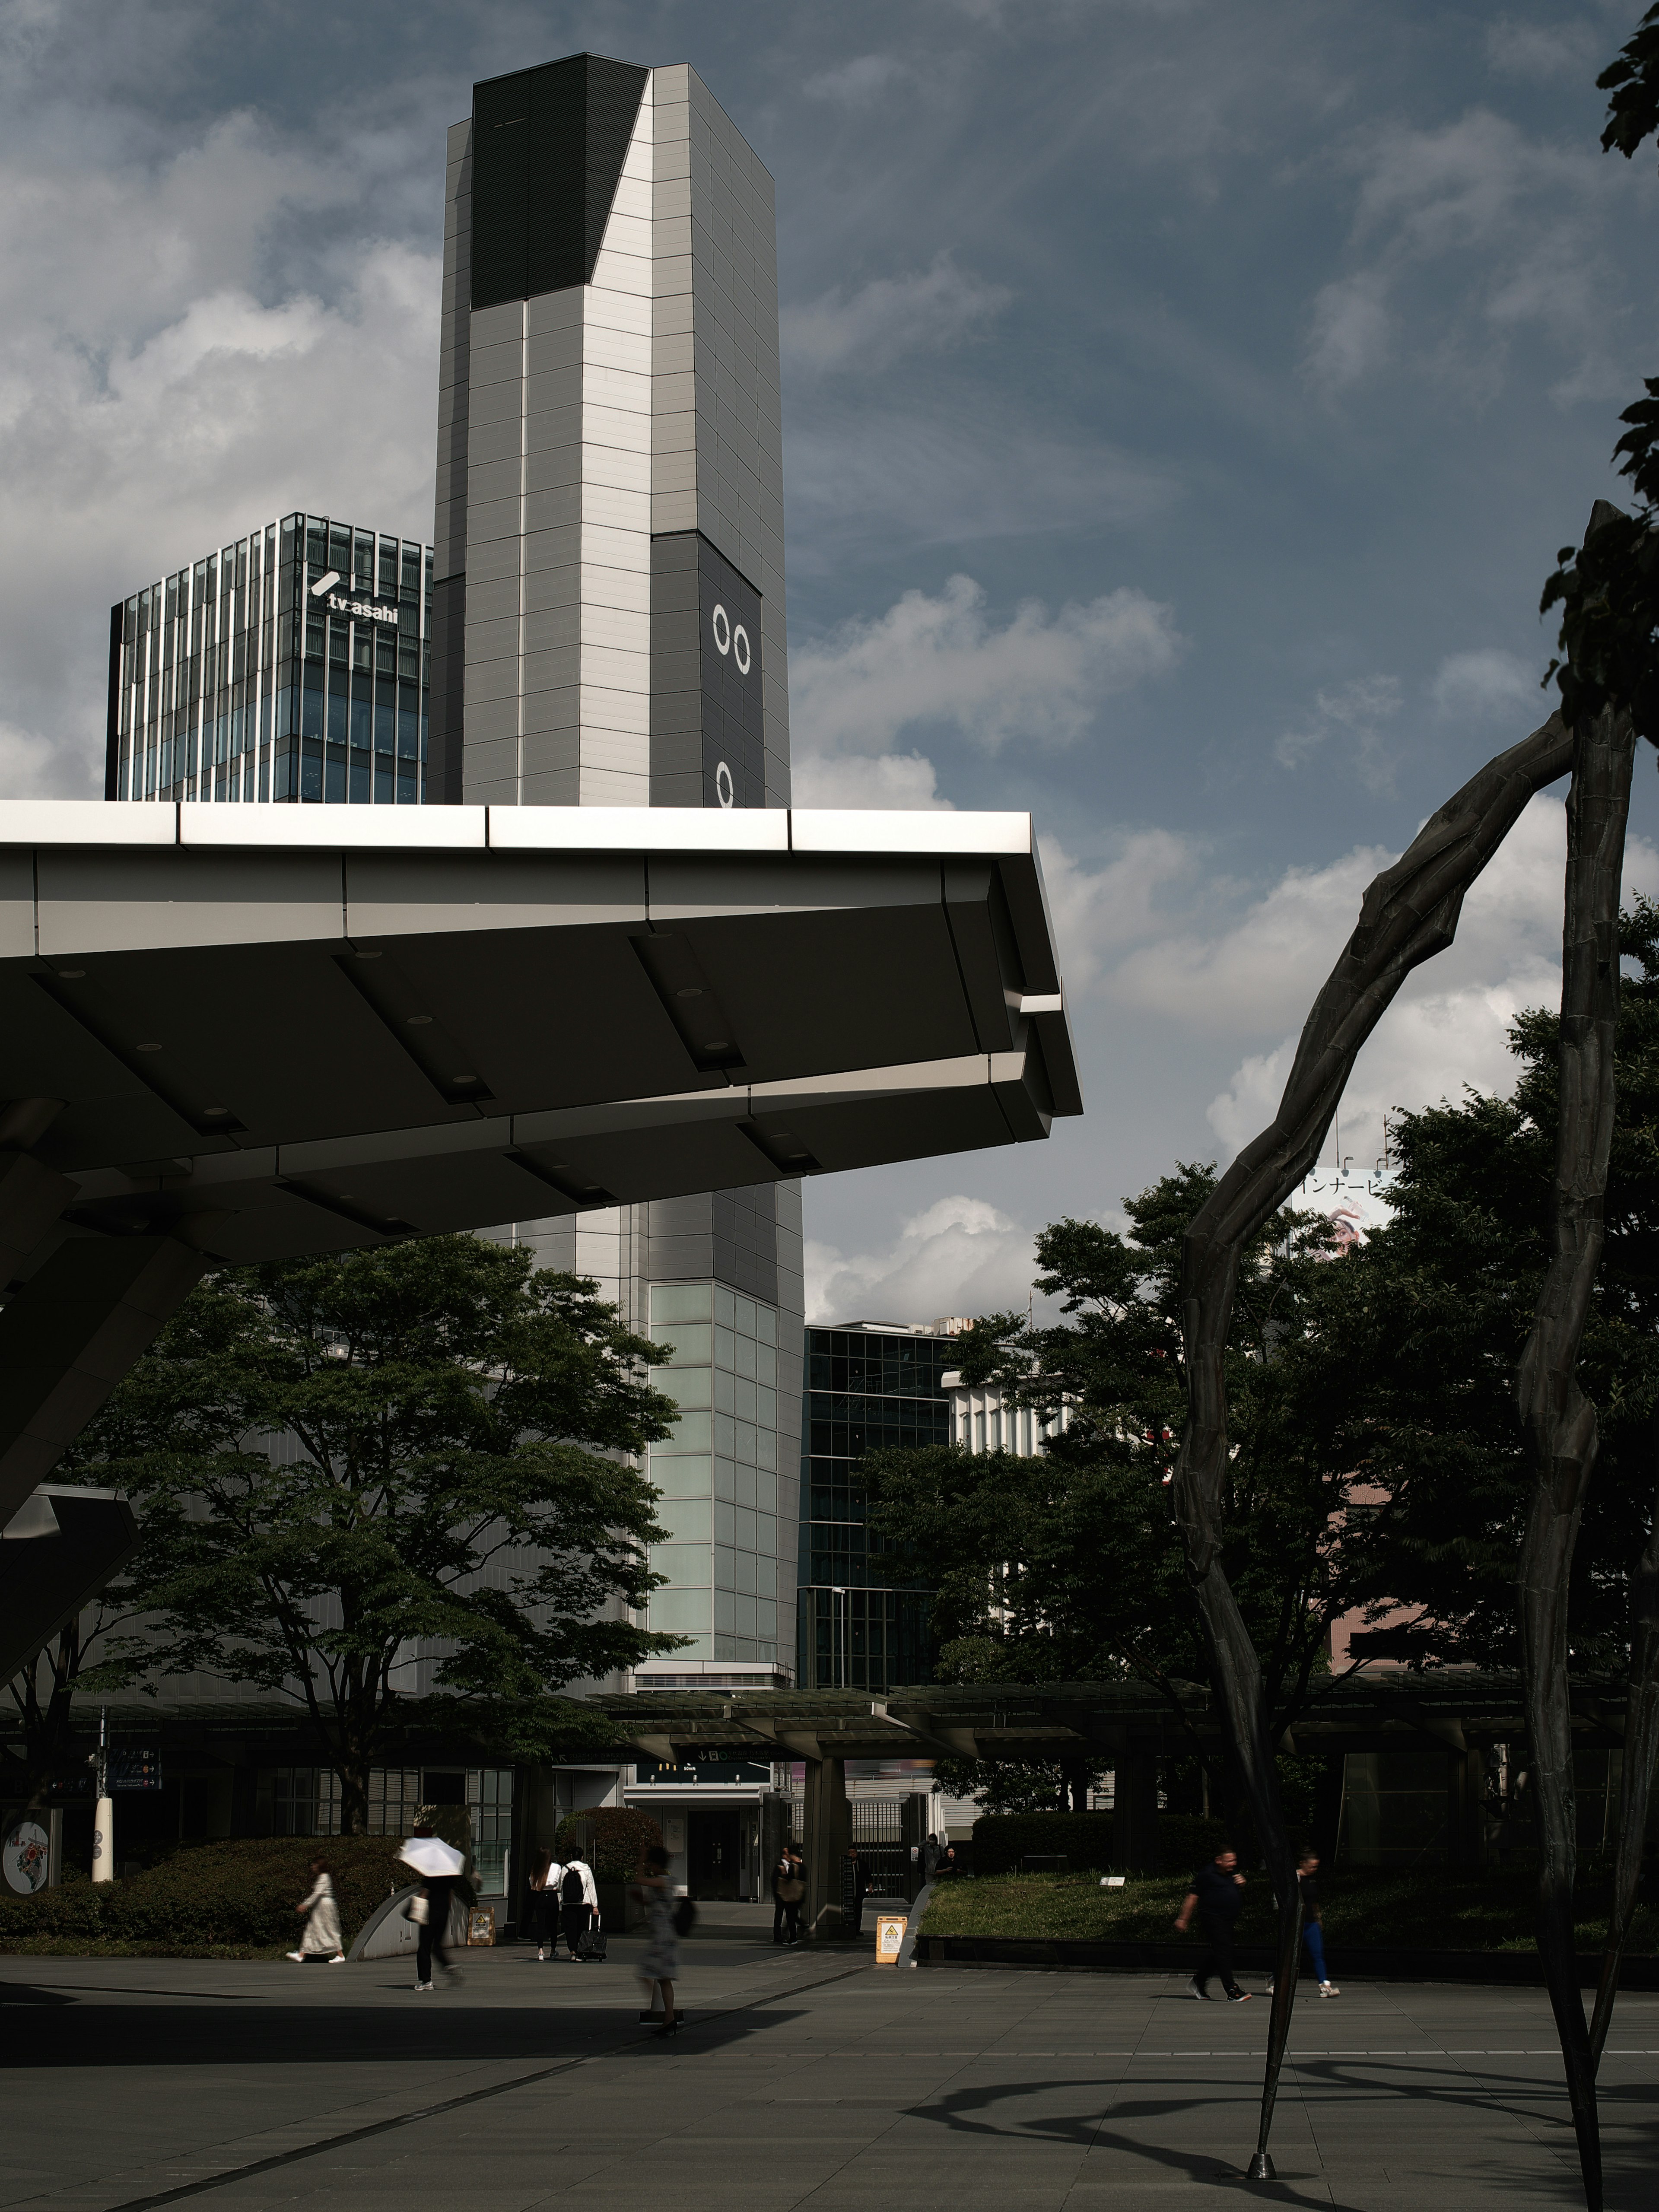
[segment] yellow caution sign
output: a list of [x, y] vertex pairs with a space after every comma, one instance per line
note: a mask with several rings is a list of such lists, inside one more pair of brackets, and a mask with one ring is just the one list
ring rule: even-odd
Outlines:
[[890, 1967], [896, 1964], [903, 1942], [908, 1923], [908, 1914], [898, 1912], [878, 1911], [876, 1929], [876, 1964]]

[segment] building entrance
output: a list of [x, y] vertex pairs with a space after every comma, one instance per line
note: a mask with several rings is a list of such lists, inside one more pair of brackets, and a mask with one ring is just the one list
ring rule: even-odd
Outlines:
[[687, 1814], [688, 1887], [692, 1899], [707, 1900], [735, 1899], [739, 1896], [739, 1850], [741, 1814], [735, 1808], [690, 1808]]

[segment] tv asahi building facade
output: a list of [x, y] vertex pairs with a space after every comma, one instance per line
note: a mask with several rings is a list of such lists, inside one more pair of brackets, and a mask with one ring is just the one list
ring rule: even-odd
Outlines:
[[[786, 805], [789, 797], [775, 217], [771, 178], [695, 73], [580, 55], [477, 84], [471, 116], [449, 131], [433, 605], [428, 796], [438, 801], [620, 807]], [[757, 1186], [511, 1227], [544, 1263], [597, 1276], [638, 1328], [676, 1345], [676, 1366], [659, 1379], [684, 1408], [676, 1437], [649, 1463], [672, 1535], [655, 1562], [669, 1583], [653, 1600], [647, 1624], [693, 1639], [642, 1681], [781, 1680], [793, 1656], [803, 1299], [799, 1186]], [[699, 1033], [695, 981], [676, 991], [709, 1068], [719, 1069], [731, 1041]]]

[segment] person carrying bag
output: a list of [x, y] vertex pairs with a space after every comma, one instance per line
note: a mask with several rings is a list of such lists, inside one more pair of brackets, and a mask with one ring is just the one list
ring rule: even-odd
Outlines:
[[575, 1849], [565, 1866], [560, 1885], [561, 1917], [567, 1948], [572, 1961], [586, 1961], [592, 1954], [586, 1940], [592, 1916], [598, 1912], [598, 1895], [593, 1876], [581, 1852]]

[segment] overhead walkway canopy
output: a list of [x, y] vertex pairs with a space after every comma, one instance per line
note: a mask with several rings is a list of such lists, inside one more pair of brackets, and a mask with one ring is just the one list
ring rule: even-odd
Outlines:
[[[848, 1842], [845, 1761], [908, 1758], [1086, 1759], [1092, 1769], [1115, 1771], [1115, 1861], [1128, 1869], [1153, 1863], [1158, 1759], [1190, 1753], [1195, 1741], [1222, 1739], [1206, 1690], [1196, 1684], [1177, 1684], [1175, 1701], [1145, 1683], [1127, 1680], [1104, 1682], [897, 1686], [878, 1696], [850, 1690], [802, 1692], [652, 1692], [591, 1698], [641, 1754], [672, 1764], [720, 1759], [805, 1762], [809, 1924], [823, 1932], [838, 1923], [840, 1859]], [[1389, 1752], [1434, 1742], [1447, 1753], [1448, 1816], [1454, 1856], [1480, 1857], [1486, 1747], [1520, 1740], [1525, 1732], [1519, 1677], [1448, 1668], [1426, 1674], [1398, 1670], [1361, 1673], [1315, 1685], [1304, 1713], [1281, 1746], [1286, 1751]], [[1584, 1749], [1616, 1749], [1623, 1743], [1624, 1685], [1578, 1684], [1573, 1692], [1575, 1740]]]
[[207, 1266], [350, 1249], [400, 1238], [1036, 1139], [1082, 1107], [1031, 826], [1028, 816], [698, 809], [139, 805], [41, 801], [0, 803], [0, 1526], [14, 1514]]

